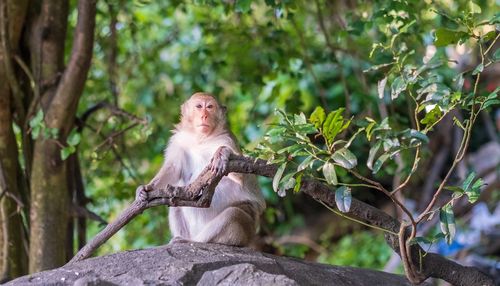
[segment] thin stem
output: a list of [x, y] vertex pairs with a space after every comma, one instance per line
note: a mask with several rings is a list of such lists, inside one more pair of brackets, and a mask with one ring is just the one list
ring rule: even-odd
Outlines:
[[342, 217], [355, 222], [374, 229], [379, 230], [396, 236], [399, 234], [390, 230], [386, 229], [373, 225], [366, 223], [362, 221], [348, 216], [332, 208], [321, 200], [319, 200], [317, 201], [324, 205], [327, 209]]

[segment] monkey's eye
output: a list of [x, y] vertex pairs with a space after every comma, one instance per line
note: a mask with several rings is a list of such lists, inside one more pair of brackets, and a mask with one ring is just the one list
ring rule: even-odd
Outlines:
[[208, 109], [212, 109], [213, 108], [213, 104], [212, 106], [211, 104], [207, 106]]
[[197, 108], [199, 109], [203, 107], [202, 106], [201, 104], [197, 104], [196, 107]]

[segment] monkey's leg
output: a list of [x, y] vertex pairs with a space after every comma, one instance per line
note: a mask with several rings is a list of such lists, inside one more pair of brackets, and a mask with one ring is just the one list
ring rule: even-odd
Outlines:
[[245, 246], [249, 244], [254, 236], [256, 231], [255, 214], [254, 206], [248, 203], [228, 207], [207, 224], [193, 239], [194, 241], [201, 242], [219, 243], [222, 244], [240, 246]]
[[168, 216], [169, 220], [169, 226], [172, 236], [170, 243], [180, 242], [184, 242], [189, 241], [190, 237], [186, 222], [183, 214], [181, 209], [176, 207], [170, 207]]

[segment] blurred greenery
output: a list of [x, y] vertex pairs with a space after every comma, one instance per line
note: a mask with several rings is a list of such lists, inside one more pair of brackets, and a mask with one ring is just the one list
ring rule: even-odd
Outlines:
[[[473, 69], [478, 60], [472, 54], [478, 41], [468, 40], [462, 44], [460, 35], [451, 35], [442, 29], [455, 30], [458, 26], [449, 18], [471, 16], [476, 21], [491, 19], [498, 4], [493, 0], [475, 1], [476, 7], [464, 0], [410, 1], [341, 1], [249, 0], [223, 1], [203, 0], [189, 1], [99, 0], [93, 62], [79, 108], [79, 115], [103, 100], [112, 103], [129, 113], [148, 120], [148, 124], [135, 127], [109, 141], [103, 141], [110, 135], [131, 125], [129, 117], [114, 114], [108, 109], [102, 109], [92, 115], [86, 123], [78, 150], [82, 164], [86, 194], [91, 200], [90, 209], [110, 222], [133, 200], [136, 187], [149, 181], [160, 167], [163, 158], [162, 151], [178, 118], [180, 104], [197, 90], [214, 93], [229, 110], [228, 121], [243, 148], [251, 151], [260, 143], [269, 125], [279, 122], [274, 111], [278, 108], [289, 114], [302, 112], [309, 115], [318, 105], [329, 111], [344, 107], [343, 118], [374, 118], [379, 122], [388, 115], [389, 125], [396, 130], [403, 130], [412, 124], [409, 107], [412, 100], [407, 96], [391, 97], [390, 89], [404, 90], [395, 70], [418, 66], [432, 57], [453, 61], [445, 62], [425, 76], [450, 86], [457, 72]], [[322, 241], [325, 252], [317, 254], [321, 262], [381, 269], [391, 253], [380, 235], [364, 231], [350, 231], [348, 226], [337, 230], [344, 237]], [[260, 185], [268, 203], [260, 233], [260, 237], [274, 237], [290, 234], [300, 228], [307, 228], [308, 214], [324, 207], [313, 202], [304, 203], [300, 195], [281, 198], [273, 191], [270, 180], [259, 178]], [[149, 247], [167, 243], [169, 238], [166, 208], [159, 207], [148, 210], [131, 222], [99, 249], [98, 255], [127, 249]], [[274, 252], [303, 257], [311, 248], [302, 245], [275, 246]], [[375, 176], [389, 185], [398, 165], [389, 159]], [[363, 163], [368, 159], [369, 147], [355, 140], [350, 149]], [[495, 29], [497, 23], [482, 25], [476, 32], [482, 35]], [[103, 227], [91, 221], [87, 237], [91, 238]], [[347, 172], [336, 169], [339, 180], [349, 183], [352, 179]], [[360, 191], [360, 198], [379, 202], [375, 195]], [[388, 91], [379, 93], [379, 82], [386, 78]], [[413, 160], [403, 153], [404, 168], [409, 169]], [[480, 94], [488, 94], [488, 81], [480, 85]], [[472, 80], [466, 75], [465, 88], [470, 92]], [[422, 175], [418, 175], [415, 185], [422, 184]], [[482, 13], [466, 14], [479, 7]], [[433, 154], [424, 150], [424, 160]], [[76, 25], [75, 11], [70, 22]], [[493, 113], [494, 106], [486, 110]]]

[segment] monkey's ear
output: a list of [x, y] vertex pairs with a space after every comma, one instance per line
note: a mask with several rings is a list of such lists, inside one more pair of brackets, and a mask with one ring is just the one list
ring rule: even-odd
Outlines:
[[227, 107], [223, 105], [221, 105], [220, 109], [221, 107], [221, 111], [225, 116], [227, 113]]
[[184, 117], [184, 118], [188, 118], [189, 109], [188, 106], [188, 101], [184, 102], [181, 106], [181, 118]]

